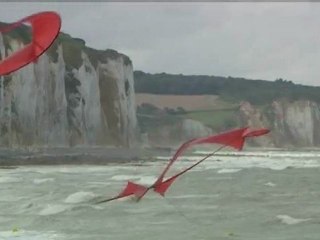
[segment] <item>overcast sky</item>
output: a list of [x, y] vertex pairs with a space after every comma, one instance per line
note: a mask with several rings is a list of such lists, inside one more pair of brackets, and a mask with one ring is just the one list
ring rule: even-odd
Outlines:
[[20, 3], [4, 3], [0, 2], [0, 21], [12, 22], [31, 14], [44, 10], [57, 11], [62, 16], [62, 31], [85, 40], [88, 46], [99, 49], [112, 48], [129, 56], [133, 60], [134, 69], [153, 73], [162, 72], [182, 74], [204, 74], [208, 75], [242, 77], [256, 79], [274, 80], [280, 78], [291, 80], [296, 83], [320, 86], [320, 3], [228, 3], [117, 3], [113, 2], [79, 3], [42, 3], [38, 2]]

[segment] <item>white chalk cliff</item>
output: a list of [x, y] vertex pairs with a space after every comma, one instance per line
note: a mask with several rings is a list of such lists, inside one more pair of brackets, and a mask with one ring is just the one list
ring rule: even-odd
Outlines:
[[[38, 60], [7, 76], [2, 76], [0, 83], [0, 146], [45, 146], [104, 145], [110, 144], [130, 146], [135, 143], [137, 131], [137, 124], [134, 94], [133, 67], [129, 57], [112, 50], [100, 51], [94, 50], [95, 56], [91, 52], [85, 51], [88, 47], [79, 48], [70, 53], [62, 40], [57, 42], [55, 48], [49, 53], [42, 55]], [[25, 46], [19, 39], [4, 37], [0, 34], [0, 59]], [[70, 55], [75, 53], [80, 57], [78, 66], [73, 66], [68, 63]]]
[[265, 107], [265, 109], [258, 108], [247, 102], [241, 103], [240, 110], [244, 124], [257, 127], [265, 126], [272, 130], [268, 136], [263, 138], [263, 142], [258, 145], [265, 145], [281, 147], [287, 146], [310, 147], [320, 145], [320, 131], [319, 127], [320, 123], [320, 107], [317, 103], [307, 100], [299, 100], [291, 102], [283, 99], [275, 101], [270, 105]]

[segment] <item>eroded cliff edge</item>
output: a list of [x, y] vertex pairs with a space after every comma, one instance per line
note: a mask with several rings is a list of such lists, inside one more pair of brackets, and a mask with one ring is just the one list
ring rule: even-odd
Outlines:
[[263, 106], [257, 106], [253, 105], [248, 102], [241, 102], [239, 110], [239, 115], [242, 123], [248, 125], [258, 127], [264, 126], [270, 128], [272, 131], [268, 136], [260, 140], [256, 138], [255, 143], [259, 145], [281, 147], [320, 147], [320, 131], [319, 127], [320, 121], [320, 106], [318, 103], [308, 100], [304, 100], [290, 101], [286, 99], [280, 99], [274, 101], [270, 104]]
[[[133, 74], [133, 68], [131, 60], [126, 56], [113, 50], [100, 51], [87, 47], [83, 40], [73, 38], [66, 34], [61, 33], [51, 48], [35, 62], [7, 76], [1, 78], [0, 85], [0, 146], [48, 146], [53, 147], [83, 145], [87, 146], [98, 145], [133, 146], [138, 133], [136, 116]], [[0, 59], [23, 47], [28, 41], [26, 34], [0, 35]]]

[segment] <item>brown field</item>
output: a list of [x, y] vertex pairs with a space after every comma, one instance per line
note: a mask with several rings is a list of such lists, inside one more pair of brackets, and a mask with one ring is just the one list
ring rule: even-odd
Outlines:
[[168, 108], [175, 109], [178, 107], [182, 107], [187, 111], [208, 110], [212, 110], [221, 108], [225, 108], [232, 107], [232, 105], [221, 100], [219, 96], [213, 95], [167, 95], [145, 94], [140, 93], [135, 95], [136, 97], [136, 107], [144, 103], [148, 103], [162, 109], [166, 107]]

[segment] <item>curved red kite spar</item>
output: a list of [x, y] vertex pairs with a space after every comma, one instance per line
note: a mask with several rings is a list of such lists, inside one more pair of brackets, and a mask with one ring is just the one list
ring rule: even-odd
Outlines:
[[61, 27], [61, 18], [57, 13], [53, 12], [41, 12], [27, 17], [23, 19], [11, 24], [4, 28], [0, 29], [1, 33], [7, 32], [22, 25], [22, 24], [27, 22], [31, 24], [32, 30], [32, 41], [28, 45], [9, 56], [0, 62], [0, 75], [6, 75], [11, 73], [21, 68], [30, 63], [35, 61], [39, 57], [51, 46], [58, 35]]
[[[164, 196], [167, 190], [176, 179], [180, 176], [198, 165], [208, 158], [212, 156], [217, 152], [228, 145], [228, 144], [222, 146], [213, 152], [214, 153], [209, 154], [202, 159], [197, 162], [184, 170], [173, 176], [157, 184], [153, 187], [154, 191], [158, 193], [162, 196]], [[243, 134], [241, 140], [237, 141], [234, 142], [235, 146], [232, 146], [239, 150], [242, 150], [244, 144], [244, 140], [249, 137], [255, 137], [267, 134], [269, 131], [268, 129], [264, 129], [254, 130], [251, 131], [247, 129]], [[238, 143], [240, 145], [236, 146]]]
[[[269, 133], [268, 129], [249, 130], [248, 128], [239, 128], [231, 131], [216, 135], [200, 138], [193, 139], [181, 145], [158, 178], [153, 185], [147, 187], [128, 181], [128, 182], [124, 190], [118, 195], [112, 198], [100, 201], [98, 203], [106, 202], [133, 195], [139, 200], [151, 189], [163, 196], [168, 189], [177, 178], [188, 171], [195, 167], [208, 158], [212, 156], [223, 148], [228, 146], [236, 149], [240, 151], [243, 147], [246, 138], [253, 137], [257, 137]], [[184, 151], [188, 148], [194, 145], [199, 144], [208, 144], [213, 143], [223, 145], [215, 151], [189, 167], [175, 175], [165, 180], [164, 179], [165, 175], [173, 164]]]

